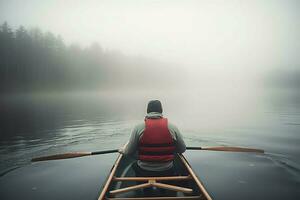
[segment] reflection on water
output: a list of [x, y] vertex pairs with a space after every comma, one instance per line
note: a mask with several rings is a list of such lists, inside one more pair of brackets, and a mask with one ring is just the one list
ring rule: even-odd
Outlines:
[[[147, 95], [125, 95], [120, 94], [106, 95], [94, 95], [71, 94], [67, 95], [52, 95], [1, 97], [1, 112], [0, 116], [1, 124], [0, 128], [1, 134], [0, 152], [1, 158], [0, 168], [1, 172], [0, 186], [8, 175], [13, 176], [8, 180], [14, 180], [13, 172], [19, 174], [24, 170], [30, 171], [34, 167], [29, 164], [30, 158], [42, 155], [73, 151], [93, 151], [116, 148], [125, 143], [129, 136], [131, 130], [135, 124], [142, 121], [144, 116], [146, 103], [151, 98], [151, 94]], [[300, 95], [294, 92], [281, 94], [276, 91], [253, 101], [250, 97], [246, 104], [226, 103], [219, 105], [217, 101], [204, 100], [196, 96], [192, 99], [186, 99], [180, 95], [172, 94], [167, 97], [158, 95], [164, 104], [165, 115], [180, 128], [188, 145], [201, 146], [224, 145], [246, 146], [265, 149], [267, 153], [259, 158], [265, 162], [253, 160], [235, 159], [229, 154], [224, 154], [223, 157], [213, 153], [209, 153], [218, 157], [218, 165], [235, 161], [235, 166], [242, 167], [244, 162], [248, 162], [252, 165], [266, 166], [271, 171], [265, 180], [262, 168], [256, 172], [261, 174], [255, 179], [262, 185], [269, 184], [273, 174], [284, 172], [284, 176], [279, 176], [285, 184], [285, 188], [290, 188], [290, 192], [295, 195], [299, 195], [295, 188], [300, 184], [300, 101]], [[214, 180], [215, 176], [208, 171], [204, 164], [200, 169], [205, 172], [205, 179], [210, 187], [217, 191], [216, 196], [220, 195], [226, 192], [220, 187], [220, 183], [231, 178], [229, 174], [223, 175], [220, 167], [220, 180]], [[206, 158], [205, 164], [211, 167], [215, 164], [213, 159]], [[41, 165], [37, 164], [34, 170], [48, 170]], [[203, 163], [203, 156], [199, 156], [199, 164]], [[279, 187], [281, 183], [273, 183], [273, 187]], [[61, 165], [60, 170], [70, 170]], [[245, 184], [244, 180], [240, 180], [239, 184]], [[198, 161], [192, 156], [193, 163]], [[224, 166], [224, 174], [228, 170]], [[55, 161], [51, 165], [57, 166]], [[274, 174], [274, 179], [279, 178]]]

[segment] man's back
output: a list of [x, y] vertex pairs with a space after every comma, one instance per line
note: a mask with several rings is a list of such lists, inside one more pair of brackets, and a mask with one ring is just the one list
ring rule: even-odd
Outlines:
[[[137, 161], [137, 165], [141, 168], [145, 170], [152, 171], [162, 171], [170, 169], [173, 165], [173, 160], [161, 162], [163, 161], [149, 161], [138, 159], [138, 156], [140, 141], [145, 131], [146, 127], [145, 122], [140, 124], [136, 125], [131, 134], [130, 140], [129, 141], [123, 153], [127, 155], [135, 156], [138, 160]], [[178, 128], [174, 125], [168, 122], [167, 127], [174, 144], [174, 153], [183, 153], [186, 149], [186, 147]], [[161, 119], [163, 118], [162, 113], [156, 112], [150, 112], [146, 115], [145, 119]]]

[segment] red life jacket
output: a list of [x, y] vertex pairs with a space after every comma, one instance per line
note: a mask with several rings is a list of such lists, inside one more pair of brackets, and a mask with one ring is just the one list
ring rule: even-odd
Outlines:
[[146, 119], [145, 122], [145, 128], [144, 132], [139, 141], [139, 146], [138, 150], [139, 160], [143, 161], [154, 162], [163, 162], [172, 161], [174, 158], [175, 148], [174, 141], [171, 134], [170, 133], [168, 127], [168, 120], [165, 118], [160, 118], [158, 119]]

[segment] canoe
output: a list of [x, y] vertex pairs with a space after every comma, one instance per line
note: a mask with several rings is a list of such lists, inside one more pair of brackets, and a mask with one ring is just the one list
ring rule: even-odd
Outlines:
[[[152, 200], [163, 199], [167, 200], [184, 199], [212, 200], [209, 194], [200, 180], [192, 169], [185, 157], [181, 154], [176, 154], [174, 161], [174, 165], [176, 173], [176, 176], [155, 177], [136, 177], [133, 165], [135, 161], [132, 158], [126, 157], [120, 154], [117, 159], [106, 181], [103, 185], [98, 200]], [[146, 187], [151, 191], [151, 195], [146, 195], [144, 191]], [[164, 192], [160, 191], [164, 190]]]

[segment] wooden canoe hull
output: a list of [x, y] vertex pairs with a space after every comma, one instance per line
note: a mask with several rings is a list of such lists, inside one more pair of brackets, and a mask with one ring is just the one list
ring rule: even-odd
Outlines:
[[[133, 158], [125, 157], [123, 155], [119, 155], [105, 183], [102, 188], [98, 200], [110, 199], [113, 200], [137, 200], [144, 199], [142, 200], [150, 199], [148, 200], [163, 199], [169, 200], [174, 199], [195, 199], [210, 200], [212, 199], [209, 194], [200, 180], [196, 175], [187, 161], [183, 155], [177, 154], [174, 161], [174, 165], [176, 173], [176, 176], [160, 177], [136, 177], [132, 165], [136, 162]], [[153, 189], [153, 194], [162, 189], [166, 191], [166, 196], [162, 196], [161, 194], [152, 196], [145, 196], [143, 189], [145, 188], [149, 188]], [[168, 184], [171, 182], [173, 184]]]

